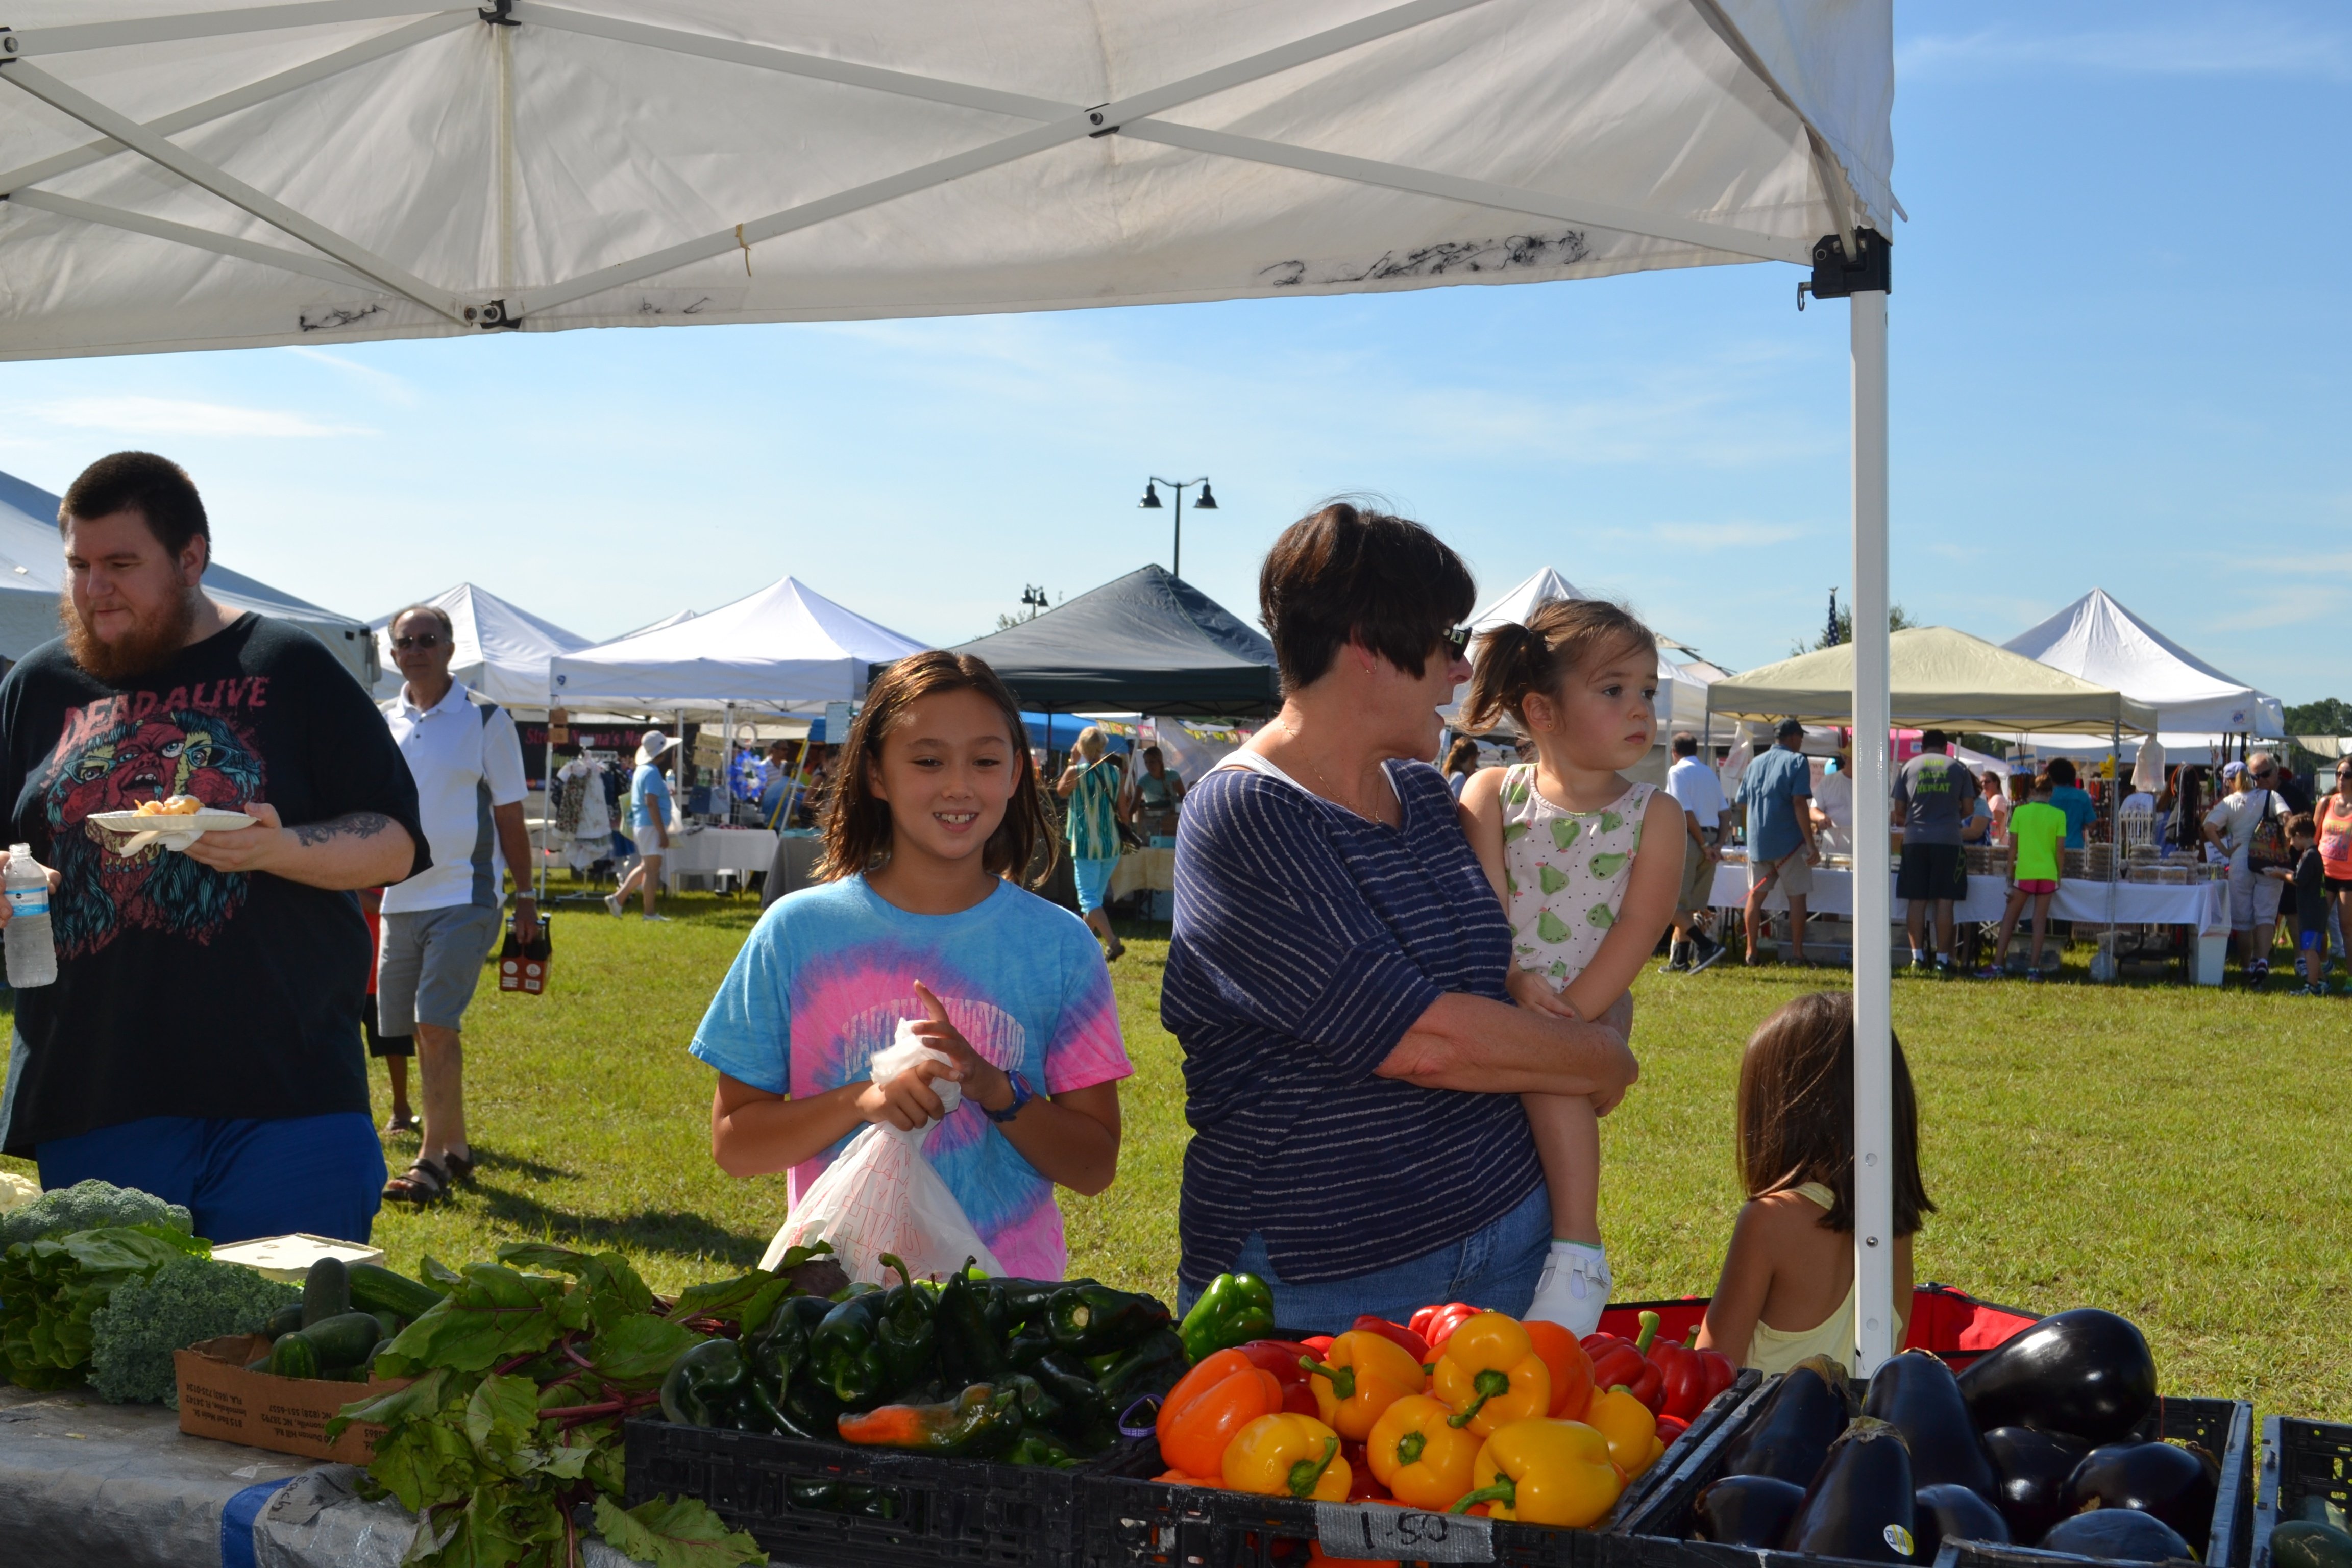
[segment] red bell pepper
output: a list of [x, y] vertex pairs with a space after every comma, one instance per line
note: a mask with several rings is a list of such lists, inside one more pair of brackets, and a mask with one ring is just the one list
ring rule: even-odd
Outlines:
[[1318, 1415], [1318, 1407], [1309, 1375], [1301, 1363], [1303, 1358], [1321, 1359], [1321, 1352], [1310, 1352], [1305, 1343], [1261, 1339], [1235, 1348], [1251, 1364], [1274, 1375], [1282, 1386], [1284, 1413]]
[[1718, 1394], [1730, 1386], [1738, 1375], [1727, 1358], [1717, 1352], [1695, 1348], [1699, 1327], [1695, 1325], [1685, 1344], [1659, 1340], [1651, 1345], [1646, 1356], [1660, 1370], [1664, 1391], [1662, 1414], [1687, 1421], [1695, 1416]]
[[1481, 1310], [1465, 1303], [1454, 1302], [1438, 1306], [1425, 1307], [1416, 1311], [1407, 1326], [1422, 1338], [1428, 1352], [1433, 1356], [1462, 1323], [1479, 1314]]
[[1661, 1415], [1656, 1418], [1655, 1434], [1662, 1443], [1669, 1447], [1688, 1428], [1688, 1423], [1674, 1415]]
[[1645, 1310], [1642, 1315], [1643, 1325], [1638, 1340], [1629, 1341], [1616, 1335], [1596, 1334], [1586, 1337], [1580, 1343], [1592, 1363], [1592, 1386], [1597, 1392], [1622, 1386], [1654, 1415], [1662, 1409], [1664, 1398], [1662, 1371], [1646, 1355], [1659, 1322], [1657, 1313]]
[[1430, 1348], [1422, 1335], [1406, 1326], [1390, 1321], [1370, 1314], [1358, 1316], [1351, 1326], [1353, 1331], [1372, 1332], [1390, 1340], [1406, 1350], [1416, 1362], [1426, 1363], [1431, 1359]]

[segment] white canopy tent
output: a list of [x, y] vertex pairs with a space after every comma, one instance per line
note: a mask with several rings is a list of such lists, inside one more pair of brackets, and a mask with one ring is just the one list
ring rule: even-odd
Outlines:
[[[442, 8], [411, 0], [23, 0], [0, 44], [0, 356], [36, 357], [609, 325], [889, 317], [1531, 281], [1762, 259], [1811, 266], [1814, 296], [1852, 299], [1855, 619], [1867, 629], [1886, 619], [1885, 241], [1893, 224], [1891, 0], [1012, 0], [989, 7], [921, 0], [850, 14], [810, 0], [639, 0], [623, 19], [572, 4], [502, 0]], [[1891, 1206], [1888, 973], [1880, 954], [1856, 967], [1857, 1253], [1863, 1371], [1891, 1351]], [[1854, 674], [1858, 732], [1885, 732], [1885, 642], [1866, 631]], [[1864, 837], [1856, 919], [1884, 921], [1885, 843]], [[1857, 757], [1857, 792], [1884, 793], [1884, 747]]]
[[[1658, 662], [1658, 691], [1654, 705], [1662, 743], [1674, 730], [1690, 729], [1696, 733], [1706, 721], [1706, 679], [1673, 660], [1663, 649], [1687, 650], [1686, 646], [1661, 637]], [[1559, 600], [1579, 600], [1598, 597], [1580, 590], [1551, 567], [1544, 567], [1479, 611], [1470, 624], [1474, 633], [1482, 634], [1508, 622], [1523, 622], [1543, 604]], [[1457, 689], [1453, 707], [1445, 711], [1450, 721], [1467, 694], [1467, 688]]]
[[[0, 474], [0, 658], [14, 661], [58, 635], [58, 599], [64, 578], [63, 552], [57, 521], [60, 498], [10, 475]], [[364, 686], [373, 682], [378, 674], [373, 644], [363, 623], [336, 614], [215, 563], [207, 566], [203, 584], [207, 595], [235, 612], [253, 611], [298, 625], [319, 638]]]
[[[2156, 711], [2158, 739], [2169, 753], [2206, 752], [2235, 736], [2283, 737], [2286, 731], [2279, 700], [2227, 675], [2180, 647], [2101, 589], [2095, 588], [2069, 606], [2002, 645], [2005, 648], [2101, 686], [2116, 689]], [[2106, 753], [2105, 736], [2036, 737], [2037, 751], [2043, 754]]]
[[828, 703], [853, 700], [865, 689], [869, 668], [922, 651], [927, 646], [856, 615], [788, 576], [742, 599], [673, 625], [552, 658], [542, 698], [568, 707], [607, 707], [629, 711], [750, 708], [807, 715], [823, 712]]
[[[469, 689], [505, 707], [535, 710], [546, 707], [551, 688], [550, 662], [554, 657], [590, 647], [590, 640], [544, 620], [469, 583], [462, 583], [422, 603], [446, 612], [453, 623], [456, 645], [450, 673]], [[397, 696], [402, 684], [390, 647], [391, 614], [371, 622], [384, 674], [375, 685], [378, 697]]]

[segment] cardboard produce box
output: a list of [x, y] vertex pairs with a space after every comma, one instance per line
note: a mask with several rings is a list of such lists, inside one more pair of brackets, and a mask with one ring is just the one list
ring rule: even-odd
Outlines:
[[366, 1466], [383, 1427], [354, 1423], [331, 1445], [323, 1440], [324, 1427], [344, 1405], [404, 1388], [410, 1379], [372, 1379], [368, 1384], [319, 1379], [293, 1379], [247, 1370], [247, 1364], [268, 1353], [270, 1342], [263, 1335], [218, 1337], [173, 1352], [179, 1399], [179, 1427], [183, 1433], [311, 1458]]

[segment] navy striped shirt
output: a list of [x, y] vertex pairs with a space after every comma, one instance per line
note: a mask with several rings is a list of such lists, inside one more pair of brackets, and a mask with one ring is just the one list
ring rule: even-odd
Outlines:
[[1542, 1175], [1517, 1097], [1428, 1089], [1373, 1075], [1412, 1024], [1444, 993], [1463, 992], [1505, 1002], [1511, 929], [1461, 829], [1451, 792], [1435, 768], [1409, 761], [1386, 765], [1402, 807], [1400, 828], [1370, 821], [1282, 780], [1232, 767], [1211, 773], [1188, 794], [1177, 832], [1175, 924], [1162, 993], [1162, 1021], [1182, 1046], [1190, 1125], [1181, 1201], [1181, 1278], [1199, 1287], [1229, 1268], [1249, 1234], [1260, 1233], [1277, 1275], [1299, 1284], [1353, 1279], [1437, 1250], [1502, 1217], [1528, 1197]]

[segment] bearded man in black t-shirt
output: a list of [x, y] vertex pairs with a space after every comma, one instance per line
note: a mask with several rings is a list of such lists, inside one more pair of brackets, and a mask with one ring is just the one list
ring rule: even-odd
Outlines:
[[[36, 1158], [47, 1188], [94, 1176], [190, 1206], [199, 1233], [221, 1243], [298, 1231], [364, 1242], [385, 1176], [370, 1107], [359, 1018], [369, 969], [368, 931], [352, 890], [401, 881], [428, 865], [413, 779], [368, 696], [319, 641], [289, 624], [226, 611], [200, 589], [212, 542], [202, 500], [184, 470], [151, 453], [117, 453], [89, 467], [65, 495], [59, 521], [68, 577], [59, 609], [64, 636], [32, 651], [0, 681], [0, 791], [14, 837], [48, 871], [57, 982], [19, 991], [0, 1123], [0, 1152]], [[175, 795], [253, 816], [253, 826], [205, 833], [182, 854], [154, 843], [133, 852], [92, 817]]]

